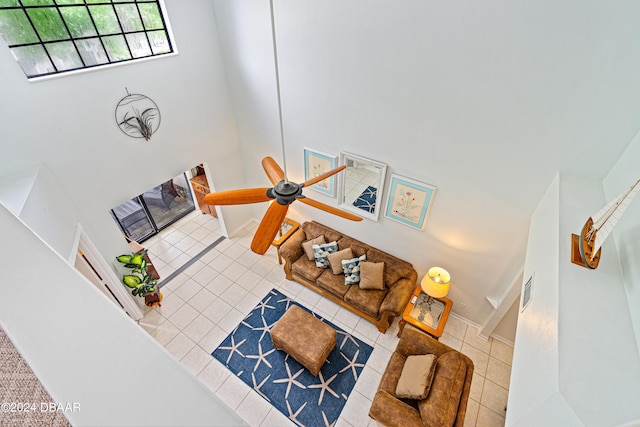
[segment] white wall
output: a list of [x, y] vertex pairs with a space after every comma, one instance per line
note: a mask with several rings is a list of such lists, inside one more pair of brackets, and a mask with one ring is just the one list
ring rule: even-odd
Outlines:
[[597, 180], [586, 180], [569, 173], [561, 173], [554, 181], [532, 217], [525, 269], [525, 282], [533, 273], [534, 277], [533, 297], [529, 305], [519, 316], [515, 345], [506, 426], [563, 425], [610, 426], [640, 420], [640, 409], [636, 404], [640, 398], [640, 387], [636, 379], [640, 377], [640, 355], [637, 348], [619, 260], [613, 242], [606, 241], [598, 270], [590, 270], [570, 263], [570, 234], [579, 232], [586, 219], [606, 203], [601, 182]]
[[[634, 327], [636, 344], [640, 353], [640, 223], [640, 200], [635, 200], [626, 211], [614, 230], [612, 238], [616, 244], [620, 260], [631, 317]], [[626, 190], [640, 178], [638, 167], [640, 160], [640, 133], [634, 139], [607, 176], [604, 182], [604, 187], [607, 200], [613, 200]]]
[[[524, 263], [530, 216], [555, 175], [578, 152], [588, 153], [592, 173], [604, 177], [640, 125], [640, 87], [635, 84], [640, 68], [638, 58], [640, 34], [634, 19], [640, 4], [588, 2], [513, 2], [497, 0], [481, 5], [474, 1], [450, 2], [363, 0], [274, 0], [287, 157], [290, 179], [303, 181], [303, 147], [310, 147], [335, 155], [347, 151], [387, 163], [392, 172], [438, 186], [438, 192], [425, 231], [417, 231], [385, 218], [354, 224], [300, 204], [292, 204], [291, 216], [300, 219], [315, 219], [412, 262], [421, 277], [434, 264], [451, 271], [453, 312], [482, 326], [493, 310], [484, 297], [500, 298]], [[268, 0], [214, 0], [214, 8], [245, 162], [246, 178], [253, 187], [269, 185], [258, 162], [265, 155], [280, 157]], [[337, 200], [308, 190], [307, 195], [334, 206]], [[267, 205], [254, 206], [259, 216]]]
[[[519, 316], [514, 349], [506, 425], [529, 425], [523, 419], [534, 408], [544, 407], [547, 400], [558, 392], [559, 363], [558, 358], [558, 320], [559, 300], [558, 253], [560, 179], [558, 174], [552, 183], [532, 216], [531, 221], [523, 281], [527, 281], [533, 275], [532, 299], [526, 309]], [[559, 414], [559, 425], [576, 425], [570, 411]]]
[[579, 232], [589, 216], [601, 209], [607, 202], [601, 181], [578, 178], [570, 174], [562, 174], [560, 199], [560, 337], [560, 390], [586, 426], [614, 425], [640, 419], [640, 408], [637, 404], [640, 399], [640, 354], [637, 347], [619, 259], [614, 242], [607, 240], [603, 245], [600, 263], [596, 270], [590, 270], [570, 263], [570, 234]]
[[[484, 300], [484, 294], [498, 293], [523, 261], [528, 216], [485, 191], [481, 191], [465, 178], [456, 180], [458, 164], [452, 170], [434, 150], [434, 156], [421, 156], [429, 142], [416, 112], [423, 110], [423, 99], [387, 100], [397, 89], [399, 98], [408, 95], [392, 75], [379, 76], [371, 60], [372, 50], [384, 49], [377, 56], [388, 54], [392, 46], [378, 44], [382, 30], [369, 40], [356, 33], [361, 30], [368, 35], [371, 23], [361, 20], [362, 8], [366, 8], [371, 19], [386, 19], [388, 10], [378, 4], [316, 2], [275, 2], [286, 152], [289, 178], [299, 182], [304, 180], [303, 147], [310, 147], [336, 155], [343, 151], [349, 151], [389, 164], [387, 183], [392, 171], [438, 186], [439, 191], [425, 232], [417, 231], [381, 217], [378, 223], [365, 220], [356, 224], [295, 203], [290, 208], [290, 216], [302, 220], [317, 220], [412, 262], [421, 276], [431, 265], [440, 265], [449, 269], [454, 280], [450, 296], [458, 313], [479, 323], [492, 308]], [[252, 186], [268, 185], [260, 164], [261, 157], [271, 155], [282, 164], [268, 1], [234, 1], [216, 0], [214, 5], [245, 161], [246, 176]], [[412, 37], [424, 10], [412, 3], [417, 10], [417, 17], [407, 19], [407, 28], [394, 27], [394, 42]], [[335, 206], [337, 200], [308, 190], [305, 195]], [[404, 56], [398, 67], [411, 67]], [[474, 206], [475, 216], [469, 216], [467, 210], [470, 204]], [[256, 208], [256, 216], [267, 208], [265, 204]], [[477, 227], [477, 233], [464, 233], [470, 227]], [[408, 151], [408, 144], [420, 154], [415, 155]], [[496, 214], [496, 218], [485, 222], [486, 217]], [[444, 143], [439, 137], [431, 142]], [[495, 256], [506, 252], [512, 256]]]
[[0, 273], [0, 324], [55, 402], [79, 404], [79, 410], [64, 412], [73, 426], [179, 426], [238, 426], [246, 424], [117, 306], [69, 265], [4, 207], [0, 204], [0, 233], [7, 244], [0, 245], [0, 259], [4, 260]]
[[[51, 180], [41, 184], [42, 191], [50, 184], [57, 193], [66, 195], [66, 199], [58, 199], [52, 194], [47, 204], [61, 204], [51, 210], [75, 212], [66, 221], [81, 222], [100, 251], [108, 258], [121, 253], [126, 243], [109, 213], [109, 209], [202, 162], [208, 163], [216, 189], [232, 188], [243, 182], [242, 162], [221, 59], [211, 1], [207, 0], [190, 1], [187, 8], [181, 2], [168, 0], [166, 4], [180, 54], [170, 57], [29, 83], [4, 42], [0, 44], [0, 67], [3, 71], [0, 88], [3, 95], [0, 104], [0, 138], [4, 152], [0, 159], [0, 178], [25, 168], [45, 165]], [[141, 93], [153, 98], [161, 111], [161, 125], [149, 142], [125, 136], [115, 124], [114, 107], [127, 94], [125, 87], [132, 93]], [[249, 218], [248, 211], [240, 208], [225, 220], [228, 230], [233, 231]], [[32, 212], [26, 220], [36, 230], [50, 227], [50, 219]], [[71, 242], [60, 235], [50, 243], [67, 257]]]
[[[80, 223], [107, 261], [128, 248], [108, 209], [204, 161], [217, 190], [244, 184], [242, 161], [220, 55], [211, 0], [192, 0], [187, 8], [182, 1], [166, 0], [166, 4], [180, 54], [170, 57], [29, 83], [4, 42], [0, 44], [0, 97], [0, 198], [18, 207], [23, 220], [48, 243], [48, 248], [4, 209], [0, 209], [3, 243], [0, 247], [0, 322], [55, 401], [80, 401], [83, 411], [70, 417], [74, 425], [239, 425], [243, 423], [193, 377], [182, 369], [165, 351], [63, 260], [69, 258], [76, 224]], [[141, 93], [153, 98], [161, 110], [162, 123], [149, 142], [130, 138], [121, 132], [114, 121], [114, 108], [127, 91]], [[228, 231], [232, 232], [250, 218], [250, 212], [240, 207], [224, 218]], [[141, 370], [130, 362], [149, 364], [149, 370]], [[25, 256], [37, 260], [37, 268], [25, 261]]]

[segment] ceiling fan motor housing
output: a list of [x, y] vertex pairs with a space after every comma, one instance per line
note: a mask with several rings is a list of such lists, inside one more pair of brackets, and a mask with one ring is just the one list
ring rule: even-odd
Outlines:
[[302, 197], [302, 189], [303, 185], [295, 183], [288, 181], [282, 180], [274, 187], [267, 190], [267, 195], [271, 198], [275, 198], [278, 203], [282, 205], [286, 205], [290, 204], [298, 198]]

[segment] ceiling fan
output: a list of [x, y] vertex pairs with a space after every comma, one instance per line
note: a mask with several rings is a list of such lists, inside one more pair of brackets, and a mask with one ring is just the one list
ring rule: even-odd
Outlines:
[[297, 200], [308, 205], [347, 219], [360, 222], [362, 218], [326, 204], [308, 198], [302, 194], [303, 188], [313, 185], [338, 173], [347, 167], [341, 166], [301, 183], [295, 183], [288, 180], [286, 172], [286, 164], [281, 101], [273, 6], [273, 0], [270, 0], [270, 12], [275, 70], [282, 153], [285, 166], [284, 171], [272, 157], [265, 157], [262, 161], [262, 166], [273, 186], [269, 188], [250, 188], [209, 193], [204, 198], [205, 203], [213, 205], [228, 205], [247, 204], [271, 201], [269, 206], [256, 231], [251, 244], [251, 251], [260, 254], [264, 254], [270, 246], [286, 216], [290, 204]]

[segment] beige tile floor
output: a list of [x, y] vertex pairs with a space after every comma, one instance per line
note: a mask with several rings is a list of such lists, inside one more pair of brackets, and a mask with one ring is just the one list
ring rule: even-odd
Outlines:
[[[140, 325], [213, 392], [252, 426], [294, 426], [291, 422], [227, 370], [210, 354], [242, 319], [272, 288], [276, 288], [373, 346], [374, 350], [344, 408], [336, 426], [379, 426], [367, 414], [380, 379], [396, 343], [397, 322], [383, 335], [373, 325], [295, 282], [286, 281], [273, 247], [263, 256], [256, 255], [248, 249], [256, 224], [252, 224], [237, 234], [223, 241], [162, 288], [164, 299], [161, 307], [148, 310]], [[474, 361], [475, 370], [465, 425], [487, 427], [504, 425], [513, 348], [495, 339], [486, 342], [478, 338], [476, 328], [453, 316], [448, 321], [440, 341], [463, 352]], [[161, 276], [166, 277], [221, 236], [217, 219], [195, 211], [144, 244]]]

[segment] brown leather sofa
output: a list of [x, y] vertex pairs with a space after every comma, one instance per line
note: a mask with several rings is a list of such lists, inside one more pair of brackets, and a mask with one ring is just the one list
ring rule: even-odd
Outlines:
[[[465, 355], [439, 342], [433, 338], [409, 326], [405, 328], [394, 352], [391, 357], [370, 408], [369, 416], [387, 427], [443, 427], [448, 426], [463, 427], [471, 385], [474, 367], [473, 362]], [[396, 388], [403, 369], [406, 358], [411, 355], [421, 355], [424, 354], [434, 354], [438, 359], [432, 382], [427, 397], [422, 400], [401, 399], [396, 396]]]
[[[287, 279], [296, 281], [375, 324], [380, 332], [384, 333], [389, 327], [395, 316], [401, 315], [415, 288], [418, 274], [411, 264], [343, 234], [319, 223], [312, 221], [303, 223], [300, 228], [280, 247], [279, 252], [285, 262], [284, 269]], [[302, 244], [321, 235], [325, 237], [326, 242], [337, 241], [339, 250], [350, 247], [355, 258], [366, 254], [367, 261], [384, 262], [384, 290], [361, 289], [358, 285], [345, 285], [345, 277], [341, 274], [336, 275], [329, 269], [318, 268], [314, 261], [310, 261], [304, 254]]]

